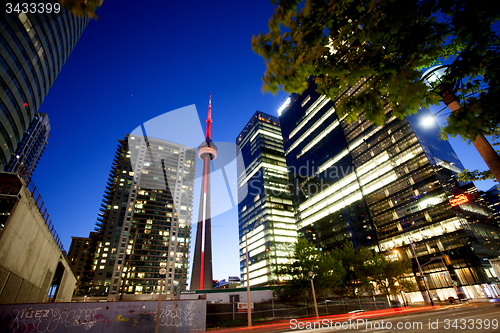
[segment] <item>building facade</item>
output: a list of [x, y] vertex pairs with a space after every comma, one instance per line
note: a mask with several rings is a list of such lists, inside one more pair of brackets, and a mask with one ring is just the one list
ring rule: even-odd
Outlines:
[[127, 135], [124, 140], [119, 141], [99, 215], [96, 230], [99, 234], [91, 269], [93, 278], [89, 289], [81, 288], [82, 280], [78, 281], [79, 296], [100, 296], [124, 294], [149, 294], [159, 290], [160, 267], [167, 271], [164, 291], [169, 298], [186, 289], [187, 283], [189, 256], [196, 152], [194, 149], [157, 139], [136, 135]]
[[481, 194], [488, 206], [494, 213], [494, 216], [495, 214], [500, 227], [500, 186], [498, 185], [493, 185], [489, 190], [482, 193]]
[[94, 272], [93, 268], [95, 265], [96, 255], [98, 255], [97, 250], [96, 252], [98, 246], [100, 237], [98, 232], [91, 232], [88, 237], [72, 237], [72, 241], [68, 253], [70, 267], [77, 280], [75, 287], [74, 295], [88, 295], [92, 292]]
[[[412, 259], [414, 264], [413, 270], [417, 273], [417, 265], [410, 247], [414, 246], [415, 252], [422, 264], [434, 257], [447, 254], [451, 259], [451, 266], [437, 260], [424, 266], [424, 273], [432, 290], [444, 298], [443, 289], [453, 294], [455, 283], [469, 296], [498, 293], [490, 284], [496, 280], [486, 259], [500, 240], [500, 229], [496, 226], [490, 211], [469, 194], [470, 190], [462, 189], [455, 176], [463, 167], [448, 142], [439, 140], [439, 127], [423, 128], [420, 120], [430, 112], [423, 110], [402, 120], [392, 116], [391, 110], [387, 108], [385, 125], [378, 126], [366, 120], [363, 114], [351, 125], [336, 115], [335, 102], [318, 94], [312, 81], [308, 89], [301, 95], [292, 95], [292, 101], [280, 117], [293, 200], [296, 208], [296, 218], [299, 235], [308, 239], [322, 249], [327, 250], [340, 246], [347, 238], [357, 247], [364, 246], [380, 252]], [[364, 89], [362, 82], [345, 93], [354, 97], [358, 89]]]
[[237, 145], [241, 152], [245, 168], [242, 173], [238, 175], [238, 188], [242, 189], [244, 184], [248, 184], [248, 193], [243, 194], [239, 191], [238, 206], [240, 254], [240, 273], [243, 284], [247, 285], [246, 252], [246, 243], [248, 237], [248, 260], [250, 285], [268, 285], [276, 282], [276, 276], [272, 273], [278, 264], [288, 262], [288, 245], [296, 242], [297, 233], [292, 202], [289, 191], [287, 170], [283, 146], [279, 118], [257, 111], [252, 117], [236, 140]]
[[20, 143], [24, 140], [25, 133], [32, 128], [40, 106], [61, 69], [89, 21], [89, 18], [77, 18], [62, 8], [56, 0], [50, 0], [43, 3], [44, 8], [50, 6], [52, 10], [41, 13], [30, 13], [16, 12], [8, 13], [5, 8], [0, 14], [0, 110], [0, 171], [4, 170], [7, 165], [15, 162]]
[[30, 179], [47, 144], [48, 136], [49, 138], [50, 125], [48, 116], [44, 113], [39, 113], [34, 118], [29, 128], [25, 133], [21, 142], [19, 142], [18, 147], [13, 157], [5, 168], [5, 171], [21, 174], [22, 177], [28, 180]]

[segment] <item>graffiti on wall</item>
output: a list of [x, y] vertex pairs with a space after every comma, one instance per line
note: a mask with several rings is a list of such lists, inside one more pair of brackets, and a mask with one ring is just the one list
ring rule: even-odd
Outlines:
[[[53, 332], [61, 326], [68, 327], [81, 326], [87, 330], [93, 327], [97, 324], [103, 324], [109, 327], [111, 322], [106, 315], [97, 312], [103, 308], [100, 307], [85, 309], [78, 309], [65, 311], [58, 308], [38, 309], [34, 308], [18, 309], [13, 309], [12, 311], [10, 324], [8, 328], [11, 332]], [[5, 321], [3, 327], [5, 329]]]
[[[93, 331], [120, 332], [124, 329], [133, 328], [136, 332], [147, 331], [156, 325], [157, 311], [151, 303], [155, 302], [135, 302], [135, 304], [122, 305], [112, 302], [108, 306], [98, 303], [95, 307], [81, 308], [74, 308], [83, 305], [82, 303], [65, 303], [64, 307], [52, 307], [48, 304], [32, 304], [28, 307], [20, 305], [11, 306], [12, 310], [8, 313], [5, 312], [7, 306], [0, 307], [0, 332], [19, 333], [52, 332], [56, 333], [63, 332], [74, 332]], [[179, 304], [170, 302], [160, 308], [159, 326], [175, 328], [179, 332], [191, 332], [205, 329], [205, 306], [201, 307], [196, 300]], [[203, 309], [203, 316], [200, 316], [200, 309]]]

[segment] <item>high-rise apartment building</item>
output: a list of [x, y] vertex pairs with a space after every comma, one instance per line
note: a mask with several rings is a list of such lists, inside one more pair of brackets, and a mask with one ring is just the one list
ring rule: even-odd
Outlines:
[[99, 233], [95, 232], [91, 232], [88, 237], [72, 237], [72, 241], [68, 253], [70, 267], [77, 280], [78, 283], [75, 287], [74, 295], [87, 295], [91, 294], [93, 285], [92, 284], [94, 273], [93, 266], [95, 266], [95, 257], [97, 253], [96, 249], [99, 243]]
[[22, 140], [19, 144], [14, 156], [6, 167], [5, 171], [17, 173], [21, 174], [22, 177], [26, 179], [30, 179], [47, 144], [48, 136], [49, 138], [50, 125], [48, 116], [44, 112], [36, 115], [29, 128], [26, 132]]
[[248, 195], [246, 190], [244, 195], [239, 191], [238, 213], [239, 217], [240, 267], [241, 280], [247, 285], [246, 256], [246, 241], [248, 237], [248, 253], [250, 285], [267, 285], [277, 281], [273, 271], [278, 265], [287, 262], [288, 253], [286, 248], [288, 244], [293, 244], [297, 238], [297, 234], [291, 197], [289, 191], [287, 170], [283, 146], [279, 118], [257, 111], [252, 117], [236, 140], [242, 155], [245, 169], [238, 177], [239, 190], [248, 183]]
[[10, 164], [15, 164], [20, 146], [21, 142], [24, 142], [26, 133], [38, 122], [37, 117], [40, 106], [61, 69], [89, 21], [89, 18], [77, 18], [62, 8], [57, 0], [49, 0], [39, 3], [37, 13], [14, 11], [16, 2], [13, 2], [13, 10], [9, 14], [7, 5], [0, 12], [0, 110], [0, 171], [6, 171], [5, 167]]
[[[77, 288], [82, 295], [95, 296], [104, 296], [110, 294], [149, 294], [158, 290], [159, 272], [160, 268], [166, 268], [165, 292], [169, 298], [187, 287], [187, 282], [190, 242], [190, 234], [196, 155], [195, 149], [157, 139], [132, 134], [119, 141], [105, 193], [97, 226], [99, 237], [91, 269], [93, 276], [90, 290], [82, 289], [80, 279]], [[82, 269], [82, 275], [89, 274]]]
[[[348, 238], [356, 247], [365, 246], [377, 251], [413, 259], [413, 271], [417, 273], [417, 265], [411, 250], [412, 245], [421, 263], [427, 263], [433, 257], [446, 254], [451, 258], [451, 265], [436, 260], [423, 267], [430, 288], [443, 297], [443, 290], [453, 294], [453, 284], [458, 285], [469, 296], [499, 294], [489, 283], [495, 281], [491, 267], [486, 260], [500, 244], [500, 230], [495, 224], [490, 211], [472, 197], [470, 189], [461, 188], [454, 175], [463, 168], [448, 141], [439, 141], [439, 127], [424, 128], [420, 119], [430, 113], [424, 110], [403, 120], [395, 118], [388, 108], [385, 125], [377, 126], [366, 120], [363, 114], [351, 124], [338, 117], [335, 111], [335, 102], [316, 93], [313, 81], [302, 95], [291, 95], [292, 101], [281, 114], [280, 119], [293, 199], [296, 209], [296, 218], [299, 236], [305, 237], [325, 250], [339, 246]], [[355, 99], [357, 89], [364, 89], [362, 82], [345, 93]]]

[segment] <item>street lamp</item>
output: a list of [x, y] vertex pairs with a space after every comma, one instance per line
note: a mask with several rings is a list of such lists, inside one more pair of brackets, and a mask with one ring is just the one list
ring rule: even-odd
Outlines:
[[[248, 234], [249, 233], [245, 234], [245, 245], [246, 259], [247, 281], [247, 313], [248, 327], [250, 328], [252, 327], [251, 306], [251, 297], [250, 288], [249, 267], [249, 262], [248, 241]], [[250, 233], [251, 234], [253, 234], [253, 230], [254, 231], [257, 224], [257, 221], [256, 221]], [[264, 217], [260, 217], [260, 222], [264, 222]]]
[[[396, 276], [396, 282], [393, 284], [398, 288], [398, 292], [399, 291], [403, 301], [403, 305], [406, 306], [407, 306], [408, 302], [406, 301], [406, 297], [405, 297], [402, 289], [400, 286], [398, 278]], [[397, 256], [398, 260], [404, 260], [397, 249], [393, 249], [393, 251]]]
[[[431, 90], [437, 90], [437, 92], [441, 97], [446, 106], [453, 112], [460, 110], [461, 106], [455, 94], [456, 89], [458, 85], [457, 82], [446, 83], [443, 79], [450, 67], [451, 66], [446, 65], [432, 67], [425, 72], [424, 72], [421, 79]], [[470, 138], [473, 144], [493, 174], [496, 180], [500, 182], [500, 157], [492, 147], [484, 135], [481, 134], [474, 138]]]
[[412, 242], [410, 242], [410, 248], [414, 257], [415, 257], [419, 270], [421, 278], [423, 279], [426, 290], [426, 292], [427, 296], [430, 301], [431, 305], [434, 306], [434, 302], [433, 302], [427, 282], [417, 256], [415, 250], [416, 244], [415, 244]]
[[248, 260], [249, 262], [248, 245], [248, 234], [245, 235], [246, 260], [247, 280], [247, 313], [248, 327], [250, 328], [252, 327], [251, 308], [251, 300], [249, 280], [249, 265]]
[[163, 285], [163, 276], [166, 276], [166, 270], [163, 266], [159, 271], [160, 277], [160, 287], [158, 299], [157, 314], [155, 328], [155, 333], [158, 333], [159, 325], [160, 314], [161, 306], [161, 301]]
[[313, 275], [314, 275], [312, 271], [308, 271], [310, 272], [308, 273], [310, 278], [312, 291], [314, 303], [315, 309], [316, 318], [319, 318], [317, 304], [316, 299], [314, 286], [313, 281]]

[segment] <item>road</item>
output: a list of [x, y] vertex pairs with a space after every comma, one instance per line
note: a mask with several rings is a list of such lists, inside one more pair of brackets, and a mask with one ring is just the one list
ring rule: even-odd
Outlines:
[[360, 313], [347, 320], [339, 321], [334, 321], [327, 318], [323, 318], [318, 321], [312, 320], [304, 322], [296, 322], [292, 320], [290, 324], [290, 330], [280, 331], [289, 333], [298, 331], [317, 332], [375, 332], [379, 333], [410, 332], [500, 332], [500, 307], [490, 304], [470, 305], [462, 307], [455, 307], [441, 308], [423, 313], [404, 314], [390, 317], [363, 318], [363, 313]]
[[397, 309], [391, 309], [345, 314], [320, 317], [319, 319], [313, 318], [273, 322], [254, 326], [250, 329], [242, 327], [218, 330], [212, 331], [219, 333], [237, 332], [241, 333], [248, 332], [260, 333], [271, 332], [275, 333], [320, 332], [324, 333], [331, 332], [383, 333], [408, 332], [493, 332], [500, 333], [500, 303], [493, 303], [483, 302], [481, 303], [467, 303], [458, 305]]

